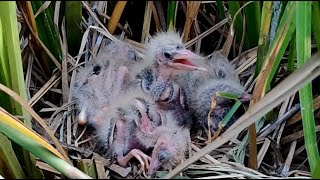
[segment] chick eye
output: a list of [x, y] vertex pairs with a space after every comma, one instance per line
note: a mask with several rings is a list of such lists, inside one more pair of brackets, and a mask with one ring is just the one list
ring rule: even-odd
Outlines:
[[98, 65], [97, 65], [93, 67], [93, 72], [96, 76], [97, 75], [100, 73], [101, 69], [102, 68]]
[[177, 45], [176, 49], [179, 50], [183, 48], [183, 46], [181, 45]]
[[164, 162], [165, 161], [167, 157], [167, 153], [163, 151], [160, 151], [158, 157], [158, 158], [160, 162]]
[[171, 54], [167, 52], [164, 52], [164, 57], [169, 58], [167, 59], [171, 58]]

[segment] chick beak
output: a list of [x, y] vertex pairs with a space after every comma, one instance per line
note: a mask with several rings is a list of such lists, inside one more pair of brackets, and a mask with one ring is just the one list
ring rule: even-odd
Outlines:
[[178, 50], [172, 53], [172, 60], [167, 64], [170, 66], [174, 68], [179, 70], [190, 71], [198, 70], [207, 71], [205, 68], [198, 65], [194, 62], [194, 60], [201, 59], [203, 59], [204, 58], [186, 49], [181, 49], [183, 50]]
[[157, 171], [161, 165], [159, 159], [158, 160], [158, 156], [160, 149], [160, 144], [163, 142], [160, 140], [158, 140], [152, 152], [152, 156], [150, 162], [149, 168], [147, 174], [150, 176], [154, 174], [156, 170]]

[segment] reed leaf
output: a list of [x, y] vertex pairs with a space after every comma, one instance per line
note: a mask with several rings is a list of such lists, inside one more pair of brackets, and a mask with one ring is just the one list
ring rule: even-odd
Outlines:
[[[243, 30], [243, 16], [241, 12], [236, 16], [236, 19], [234, 21], [234, 25], [236, 40], [239, 44], [241, 42]], [[234, 19], [237, 12], [240, 8], [240, 6], [239, 1], [228, 1], [229, 11], [231, 12], [229, 12], [232, 18], [233, 19]]]
[[[12, 145], [10, 141], [7, 137], [0, 133], [0, 143], [1, 141], [0, 150], [0, 161], [1, 165], [0, 172], [5, 178], [16, 179], [20, 179], [25, 178], [25, 175], [22, 169], [16, 156], [15, 155], [13, 148], [12, 150]], [[0, 125], [1, 128], [0, 131], [2, 128]]]
[[[315, 168], [316, 166], [316, 162], [319, 158], [319, 153], [318, 149], [315, 128], [315, 121], [313, 111], [313, 106], [312, 87], [311, 83], [309, 83], [299, 90], [299, 95], [301, 111], [305, 145], [310, 167], [312, 173], [317, 170]], [[300, 67], [307, 62], [311, 55], [311, 1], [302, 1], [300, 2], [296, 2], [296, 46], [299, 51], [297, 51], [297, 66]]]
[[[39, 37], [44, 44], [58, 61], [61, 62], [62, 54], [62, 52], [59, 39], [58, 32], [53, 21], [53, 14], [52, 9], [48, 8], [41, 13], [36, 17], [36, 21], [38, 32]], [[33, 12], [37, 12], [39, 8], [43, 5], [44, 1], [31, 1]], [[55, 67], [51, 61], [50, 62], [51, 69]], [[48, 6], [52, 8], [52, 5]]]
[[259, 74], [264, 61], [265, 56], [267, 52], [269, 43], [268, 39], [271, 19], [272, 13], [272, 9], [271, 11], [272, 5], [272, 1], [264, 1], [263, 4], [261, 16], [261, 22], [259, 38], [258, 45], [257, 59], [256, 64], [255, 75], [257, 75]]
[[68, 49], [69, 53], [73, 56], [77, 55], [80, 46], [82, 34], [81, 36], [81, 30], [82, 10], [82, 6], [81, 1], [65, 1], [65, 6], [66, 6], [65, 10], [66, 26], [67, 37]]
[[[250, 103], [250, 107], [254, 106], [256, 102], [260, 100], [270, 88], [270, 83], [273, 78], [275, 73], [278, 68], [281, 59], [287, 47], [290, 40], [295, 29], [295, 5], [293, 2], [289, 2], [287, 6], [276, 31], [274, 40], [271, 43], [271, 45], [265, 57], [264, 64], [260, 73], [257, 78], [257, 82], [254, 89], [252, 99]], [[249, 167], [253, 168], [257, 168], [257, 161], [256, 138], [256, 134], [255, 125], [251, 125], [249, 129]]]
[[220, 19], [224, 19], [226, 16], [225, 17], [225, 12], [224, 7], [222, 3], [224, 2], [222, 1], [216, 1], [218, 10], [221, 17], [220, 18]]
[[0, 109], [0, 131], [12, 140], [47, 163], [67, 177], [72, 178], [91, 178], [68, 163], [61, 159], [63, 156], [49, 144], [43, 139], [33, 131], [25, 126], [21, 123], [16, 120], [8, 113]]
[[290, 43], [289, 53], [288, 60], [288, 71], [292, 72], [293, 70], [294, 72], [295, 67], [296, 51], [296, 36], [294, 32], [294, 36], [293, 34], [292, 39]]
[[[246, 42], [247, 46], [245, 46], [245, 50], [253, 47], [257, 45], [258, 44], [259, 36], [259, 30], [261, 30], [260, 24], [261, 18], [261, 6], [259, 1], [257, 1], [246, 5], [248, 6], [244, 8], [244, 11], [246, 19], [246, 31], [247, 35], [245, 39], [247, 43]], [[271, 3], [270, 1], [266, 3]], [[268, 23], [267, 25], [264, 26], [268, 26]]]
[[318, 17], [320, 17], [320, 2], [318, 1], [313, 1], [312, 4], [312, 25], [316, 40], [318, 51], [319, 53], [320, 49], [319, 51], [320, 45], [320, 23]]
[[[27, 100], [27, 94], [25, 86], [23, 70], [21, 55], [20, 44], [18, 29], [17, 19], [16, 14], [16, 2], [0, 2], [0, 17], [1, 21], [0, 26], [0, 44], [1, 60], [0, 69], [4, 70], [0, 77], [0, 81], [4, 82], [9, 87], [14, 91], [21, 96], [22, 99]], [[21, 162], [27, 170], [28, 177], [38, 178], [42, 178], [41, 172], [35, 166], [35, 161], [34, 157], [20, 147], [13, 144], [15, 151]], [[6, 94], [1, 94], [1, 99], [5, 100], [4, 107], [12, 106], [8, 109], [12, 114], [22, 115], [24, 123], [31, 128], [31, 117], [28, 113], [18, 102], [12, 101], [10, 97]], [[11, 151], [11, 157], [9, 156], [6, 158], [11, 158], [14, 164], [13, 169], [14, 171], [17, 167], [18, 174], [19, 172], [20, 164], [18, 164], [12, 159], [14, 155], [15, 156], [13, 151]], [[10, 152], [11, 147], [9, 143], [0, 144], [1, 148], [10, 149], [6, 152]], [[10, 173], [10, 167], [7, 167]]]
[[[49, 144], [48, 144], [46, 140], [44, 139], [34, 131], [26, 126], [26, 125], [22, 123], [17, 119], [0, 107], [0, 118], [1, 126], [0, 131], [4, 133], [3, 130], [4, 132], [6, 128], [13, 128], [16, 133], [17, 131], [17, 134], [7, 134], [5, 133], [10, 139], [15, 138], [21, 138], [21, 137], [25, 138], [29, 138], [36, 142], [44, 148], [50, 151], [54, 154], [60, 158], [63, 158], [63, 156], [54, 148]], [[17, 136], [19, 137], [12, 137], [14, 136], [18, 135]]]
[[167, 24], [168, 30], [173, 30], [174, 28], [174, 20], [176, 15], [175, 14], [176, 5], [176, 1], [169, 1], [168, 4], [167, 19]]
[[[320, 179], [320, 171], [313, 171], [312, 176], [312, 178], [316, 179]], [[316, 166], [315, 170], [316, 169], [320, 169], [320, 159], [318, 159]]]

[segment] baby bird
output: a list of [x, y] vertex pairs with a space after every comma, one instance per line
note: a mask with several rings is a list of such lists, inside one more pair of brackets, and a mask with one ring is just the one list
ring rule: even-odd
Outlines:
[[[184, 91], [187, 104], [190, 112], [194, 118], [195, 125], [199, 125], [207, 131], [208, 131], [208, 114], [211, 109], [211, 102], [216, 92], [234, 93], [238, 95], [241, 101], [246, 101], [250, 100], [251, 96], [244, 91], [244, 87], [240, 83], [239, 78], [233, 67], [224, 56], [222, 56], [219, 52], [215, 52], [210, 59], [203, 59], [201, 62], [202, 65], [207, 68], [207, 71], [198, 71], [190, 72], [182, 74], [176, 79], [176, 83], [178, 83]], [[216, 107], [210, 116], [210, 129], [212, 133], [217, 130], [219, 122], [221, 121], [232, 106], [231, 101], [224, 98], [218, 97], [216, 103]]]
[[[151, 174], [161, 167], [169, 168], [179, 162], [184, 156], [190, 142], [189, 130], [177, 125], [175, 117], [176, 113], [169, 111], [162, 111], [157, 108], [150, 97], [145, 94], [140, 88], [133, 88], [122, 93], [120, 100], [112, 102], [107, 115], [103, 116], [107, 119], [101, 125], [97, 127], [97, 132], [100, 142], [108, 149], [111, 156], [116, 158], [117, 162], [124, 167], [134, 156], [139, 161], [142, 167], [142, 170], [148, 169], [148, 173]], [[153, 149], [151, 157], [146, 154]], [[113, 126], [115, 127], [113, 131]]]
[[173, 110], [179, 118], [178, 125], [191, 126], [191, 117], [189, 113], [183, 109], [184, 107], [182, 91], [178, 85], [174, 83], [174, 80], [178, 74], [185, 72], [196, 71], [200, 70], [205, 71], [206, 69], [197, 65], [197, 61], [202, 58], [202, 57], [186, 49], [185, 45], [182, 42], [182, 38], [175, 32], [170, 31], [166, 32], [162, 32], [152, 37], [146, 45], [146, 52], [145, 57], [143, 60], [143, 65], [139, 66], [140, 69], [133, 70], [134, 77], [137, 77], [139, 86], [155, 100], [159, 107], [165, 110]]
[[89, 62], [86, 67], [80, 69], [76, 77], [75, 84], [72, 92], [78, 109], [80, 109], [79, 118], [79, 123], [84, 125], [87, 121], [91, 126], [98, 120], [95, 117], [97, 113], [108, 107], [109, 102], [116, 97], [121, 90], [127, 88], [131, 80], [130, 79], [128, 67], [137, 65], [140, 60], [136, 56], [134, 50], [126, 44], [120, 42], [104, 41], [102, 46], [98, 55], [94, 60]]
[[196, 64], [197, 60], [203, 58], [196, 54], [186, 49], [185, 45], [183, 44], [180, 36], [176, 33], [172, 31], [162, 32], [152, 37], [146, 45], [146, 54], [144, 60], [145, 65], [141, 67], [142, 71], [138, 71], [139, 74], [138, 77], [140, 80], [142, 88], [156, 100], [163, 100], [167, 98], [172, 94], [172, 83], [177, 75], [183, 72], [199, 70], [205, 70], [204, 68], [199, 66]]

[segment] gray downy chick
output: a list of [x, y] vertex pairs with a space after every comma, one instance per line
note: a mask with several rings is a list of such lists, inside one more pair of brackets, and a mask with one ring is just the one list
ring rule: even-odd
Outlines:
[[84, 124], [86, 123], [94, 125], [95, 121], [97, 121], [95, 117], [97, 113], [108, 107], [109, 102], [118, 95], [118, 94], [122, 89], [126, 89], [131, 81], [127, 67], [134, 66], [139, 63], [139, 59], [136, 58], [134, 50], [127, 45], [120, 42], [104, 41], [96, 58], [88, 63], [85, 68], [81, 68], [77, 74], [73, 90], [73, 96], [76, 102], [76, 107], [80, 110], [79, 117], [79, 123]]
[[[209, 112], [211, 108], [211, 101], [216, 92], [236, 93], [239, 96], [241, 101], [249, 101], [252, 96], [245, 92], [244, 88], [241, 84], [238, 76], [232, 64], [223, 56], [219, 52], [215, 52], [210, 59], [203, 59], [200, 64], [208, 70], [206, 71], [202, 71], [188, 72], [180, 75], [175, 81], [180, 85], [184, 92], [187, 106], [194, 119], [195, 125], [199, 125], [207, 131], [207, 117]], [[217, 106], [211, 115], [211, 130], [212, 132], [216, 131], [219, 123], [221, 121], [232, 106], [233, 105], [230, 100], [222, 98], [217, 98]], [[237, 118], [234, 116], [233, 120]]]
[[[176, 163], [182, 157], [181, 153], [189, 149], [187, 147], [190, 138], [188, 129], [180, 127], [176, 124], [175, 113], [170, 113], [170, 111], [159, 111], [158, 109], [151, 99], [142, 92], [140, 88], [135, 88], [121, 94], [121, 100], [111, 104], [107, 117], [110, 120], [103, 121], [104, 123], [97, 127], [97, 132], [100, 142], [108, 149], [111, 156], [116, 158], [117, 162], [124, 167], [132, 158], [136, 158], [142, 166], [142, 170], [148, 169], [148, 172], [152, 173], [161, 167], [169, 167]], [[152, 151], [151, 157], [146, 154], [150, 151]]]
[[[146, 45], [146, 54], [144, 60], [144, 65], [135, 71], [138, 74], [137, 77], [143, 90], [152, 96], [157, 103], [161, 105], [160, 108], [175, 110], [182, 115], [187, 115], [186, 111], [182, 113], [184, 104], [179, 101], [183, 99], [182, 94], [181, 95], [178, 85], [174, 83], [174, 80], [178, 74], [185, 72], [206, 70], [202, 67], [197, 65], [197, 61], [202, 58], [202, 57], [188, 50], [187, 50], [178, 33], [171, 31], [167, 32], [162, 32], [152, 37]], [[179, 118], [181, 126], [183, 123], [191, 124], [187, 122], [190, 118], [188, 116]]]

